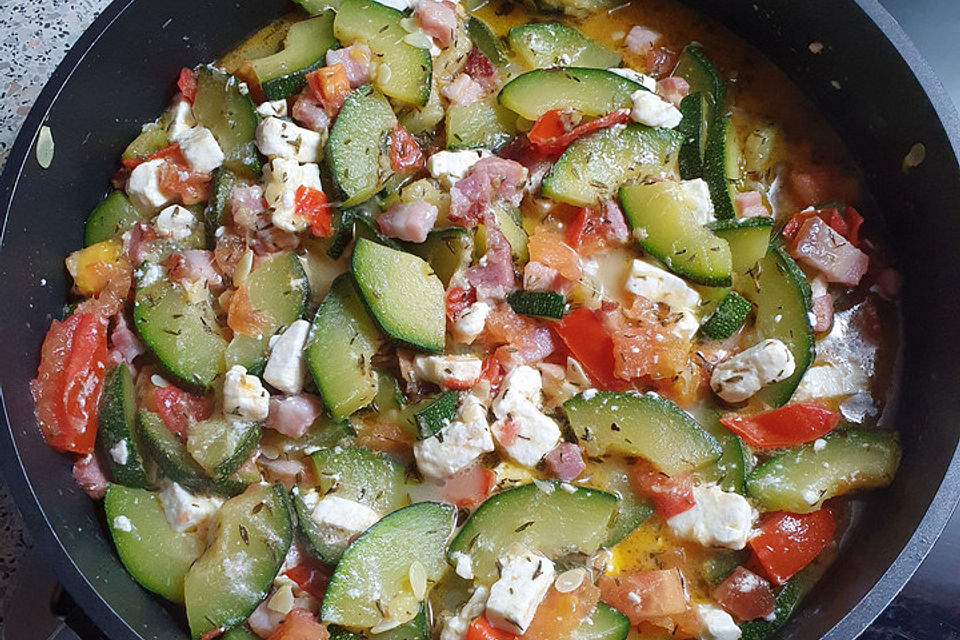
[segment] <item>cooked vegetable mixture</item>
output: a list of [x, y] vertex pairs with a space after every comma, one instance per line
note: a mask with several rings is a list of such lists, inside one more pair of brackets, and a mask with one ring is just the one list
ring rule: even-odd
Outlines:
[[535, 0], [528, 8], [497, 0], [471, 7], [444, 0], [297, 0], [301, 4], [216, 63], [181, 70], [170, 106], [127, 146], [111, 190], [85, 221], [84, 246], [66, 258], [75, 300], [48, 331], [33, 389], [38, 425], [51, 447], [78, 455], [73, 475], [92, 498], [103, 499], [107, 523], [121, 561], [141, 586], [183, 607], [192, 638], [296, 640], [623, 640], [627, 638], [763, 639], [783, 625], [838, 551], [856, 512], [854, 491], [890, 484], [900, 459], [898, 440], [881, 418], [895, 363], [898, 275], [878, 233], [857, 211], [867, 206], [841, 145], [779, 71], [719, 27], [662, 0], [610, 6], [603, 0]]

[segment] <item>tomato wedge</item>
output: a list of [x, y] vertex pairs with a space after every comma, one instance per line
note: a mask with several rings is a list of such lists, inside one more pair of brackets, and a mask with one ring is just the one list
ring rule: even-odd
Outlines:
[[757, 414], [747, 416], [731, 415], [721, 418], [721, 422], [753, 448], [765, 449], [795, 446], [812, 441], [832, 431], [840, 421], [840, 414], [819, 405], [810, 403], [798, 403]]
[[519, 637], [507, 631], [498, 628], [494, 626], [483, 616], [479, 616], [472, 621], [466, 633], [465, 640], [514, 640]]
[[624, 124], [630, 121], [630, 109], [621, 109], [577, 126], [570, 130], [566, 129], [566, 118], [563, 110], [558, 109], [547, 112], [540, 116], [527, 134], [528, 139], [539, 152], [550, 154], [560, 154], [576, 139], [599, 130], [604, 129], [616, 124]]
[[602, 319], [597, 313], [586, 308], [579, 308], [566, 315], [562, 320], [553, 325], [556, 332], [560, 337], [573, 357], [581, 364], [593, 383], [600, 389], [621, 389], [624, 383], [615, 376], [614, 343], [603, 323]]
[[192, 104], [194, 102], [198, 85], [197, 75], [192, 69], [186, 68], [182, 68], [179, 73], [177, 83], [178, 88], [186, 100]]
[[326, 196], [322, 191], [302, 185], [297, 188], [295, 195], [295, 203], [297, 215], [309, 221], [312, 235], [319, 238], [324, 238], [330, 235], [332, 224], [332, 213]]
[[684, 474], [671, 477], [657, 470], [652, 464], [645, 460], [638, 460], [631, 468], [631, 481], [636, 490], [653, 502], [656, 512], [666, 519], [690, 509], [695, 505], [690, 474]]
[[424, 167], [425, 163], [424, 157], [420, 146], [410, 133], [398, 122], [391, 132], [389, 141], [391, 166], [395, 171], [400, 172], [411, 169]]
[[759, 526], [760, 533], [751, 539], [748, 543], [756, 558], [769, 579], [777, 584], [784, 584], [789, 578], [809, 564], [833, 539], [836, 527], [833, 515], [829, 509], [824, 508], [807, 514], [796, 514], [785, 512], [775, 512], [766, 516]]
[[43, 343], [37, 377], [29, 384], [35, 401], [37, 422], [47, 443], [58, 450], [84, 454], [93, 453], [98, 424], [97, 413], [104, 378], [107, 353], [107, 322], [93, 313], [75, 313], [62, 322], [53, 321]]

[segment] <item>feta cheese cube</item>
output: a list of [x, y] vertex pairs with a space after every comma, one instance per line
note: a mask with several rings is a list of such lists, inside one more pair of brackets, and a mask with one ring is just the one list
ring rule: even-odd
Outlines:
[[701, 177], [693, 180], [685, 180], [678, 183], [682, 190], [687, 210], [691, 212], [699, 224], [705, 225], [715, 220], [715, 212], [707, 183]]
[[473, 620], [483, 614], [489, 594], [489, 589], [483, 585], [477, 585], [472, 595], [456, 614], [447, 618], [444, 623], [439, 640], [463, 640], [466, 636], [467, 631]]
[[499, 579], [490, 587], [490, 593], [486, 603], [486, 617], [492, 625], [516, 634], [523, 634], [529, 626], [539, 606], [556, 577], [553, 563], [543, 555], [526, 550], [518, 554], [499, 558], [502, 568]]
[[722, 361], [715, 367], [711, 377], [710, 384], [715, 393], [726, 401], [732, 403], [741, 402], [751, 397], [764, 386], [787, 378], [795, 372], [795, 361], [792, 353], [784, 343], [776, 339], [767, 339], [747, 349]]
[[208, 518], [216, 512], [222, 504], [222, 500], [218, 498], [192, 495], [176, 482], [172, 482], [157, 494], [167, 520], [171, 528], [179, 532], [192, 530], [206, 522]]
[[276, 158], [264, 168], [263, 177], [265, 185], [264, 196], [269, 206], [273, 209], [272, 218], [273, 224], [282, 229], [295, 233], [302, 231], [309, 226], [309, 221], [296, 212], [296, 193], [299, 187], [303, 186], [322, 191], [322, 187], [318, 165], [310, 163], [301, 165], [295, 159], [285, 158]]
[[679, 315], [671, 331], [678, 337], [685, 340], [691, 340], [699, 328], [697, 312], [701, 299], [699, 293], [687, 285], [684, 280], [664, 270], [634, 258], [625, 286], [626, 290], [635, 295], [644, 297], [652, 302], [666, 304], [673, 313]]
[[135, 167], [131, 172], [126, 185], [126, 192], [132, 203], [143, 213], [151, 214], [174, 198], [164, 193], [160, 187], [160, 174], [161, 168], [164, 163], [164, 159], [156, 159], [143, 162]]
[[225, 157], [218, 143], [210, 130], [201, 126], [196, 126], [181, 133], [175, 140], [179, 144], [181, 152], [193, 171], [200, 173], [210, 173], [221, 165]]
[[328, 544], [334, 546], [347, 544], [379, 520], [381, 515], [369, 507], [358, 502], [333, 495], [329, 495], [318, 500], [310, 513], [310, 517], [318, 527], [321, 538]]
[[483, 360], [472, 356], [459, 356], [453, 355], [443, 356], [417, 355], [414, 359], [414, 371], [419, 378], [433, 383], [448, 389], [467, 389], [475, 385], [479, 379], [482, 370]]
[[540, 372], [530, 366], [522, 365], [511, 371], [504, 379], [500, 392], [494, 402], [493, 409], [495, 415], [498, 419], [491, 427], [494, 436], [507, 455], [519, 464], [533, 467], [560, 441], [561, 432], [555, 421], [540, 411], [541, 402], [542, 380]]
[[303, 350], [311, 324], [305, 320], [300, 319], [291, 324], [279, 337], [273, 345], [270, 356], [263, 373], [263, 379], [275, 388], [287, 394], [293, 395], [300, 392], [303, 387], [303, 381], [306, 369], [303, 354]]
[[261, 153], [267, 156], [293, 159], [301, 163], [317, 163], [322, 157], [323, 145], [325, 141], [325, 134], [301, 127], [291, 122], [273, 116], [265, 118], [258, 126], [256, 133], [256, 144]]
[[113, 520], [113, 528], [120, 531], [127, 532], [132, 532], [134, 528], [129, 518], [121, 515], [122, 516], [116, 516]]
[[268, 414], [270, 394], [262, 385], [258, 376], [248, 375], [245, 368], [240, 365], [234, 365], [226, 374], [223, 389], [223, 398], [224, 412], [229, 415], [234, 415], [246, 420], [256, 421], [265, 420]]
[[168, 111], [168, 116], [167, 135], [169, 140], [175, 140], [188, 130], [197, 125], [197, 121], [193, 114], [191, 103], [184, 98], [180, 97], [173, 103]]
[[288, 107], [287, 102], [284, 98], [279, 100], [271, 101], [266, 101], [257, 106], [256, 112], [265, 118], [270, 117], [284, 117], [288, 115]]
[[710, 604], [696, 604], [696, 612], [702, 624], [702, 628], [699, 635], [699, 640], [739, 640], [743, 632], [729, 613], [714, 605]]
[[414, 444], [414, 455], [419, 469], [424, 476], [437, 479], [443, 479], [453, 475], [468, 466], [481, 455], [494, 450], [494, 444], [487, 421], [487, 409], [474, 394], [467, 394], [460, 406], [456, 420], [444, 427], [434, 436], [418, 441]]
[[439, 151], [428, 158], [426, 165], [428, 172], [446, 188], [451, 188], [456, 182], [465, 177], [471, 167], [481, 159], [492, 154], [487, 150], [461, 150], [459, 151]]
[[696, 504], [691, 508], [668, 519], [667, 524], [673, 533], [678, 537], [698, 542], [704, 546], [718, 546], [736, 550], [743, 549], [749, 536], [754, 517], [754, 512], [748, 501], [742, 495], [724, 491], [716, 485], [709, 484], [693, 487], [693, 495]]
[[657, 79], [630, 68], [610, 68], [606, 70], [639, 84], [644, 87], [650, 92], [656, 93], [657, 89]]
[[482, 301], [478, 301], [469, 306], [457, 319], [454, 323], [452, 333], [455, 340], [462, 343], [471, 344], [485, 328], [486, 320], [492, 310], [491, 305]]
[[682, 119], [682, 115], [677, 108], [654, 93], [645, 89], [641, 89], [634, 92], [631, 97], [633, 104], [630, 117], [636, 122], [653, 127], [676, 128]]
[[192, 212], [182, 206], [175, 204], [163, 209], [154, 222], [154, 226], [157, 233], [161, 238], [172, 240], [182, 240], [190, 236], [196, 223], [196, 218]]

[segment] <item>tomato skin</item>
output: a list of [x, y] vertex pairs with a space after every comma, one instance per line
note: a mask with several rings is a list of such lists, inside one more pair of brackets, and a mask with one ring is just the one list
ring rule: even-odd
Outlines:
[[311, 557], [304, 555], [298, 564], [285, 572], [285, 575], [295, 582], [302, 589], [318, 600], [322, 601], [326, 591], [331, 575], [330, 569]]
[[312, 235], [319, 238], [324, 238], [330, 236], [332, 224], [332, 213], [326, 196], [322, 191], [302, 185], [297, 188], [295, 195], [296, 214], [309, 221]]
[[807, 514], [795, 514], [781, 511], [768, 514], [759, 525], [760, 533], [747, 542], [764, 572], [772, 582], [782, 585], [792, 576], [808, 564], [832, 541], [836, 527], [834, 516], [827, 507]]
[[337, 115], [351, 89], [346, 70], [341, 64], [337, 63], [332, 65], [321, 67], [306, 74], [306, 79], [309, 87], [314, 96], [323, 106], [325, 111], [331, 118]]
[[168, 430], [175, 435], [185, 438], [192, 423], [207, 419], [212, 415], [213, 409], [212, 403], [208, 399], [191, 394], [172, 385], [162, 387], [156, 387], [153, 393], [156, 409]]
[[776, 598], [766, 580], [742, 566], [738, 566], [713, 592], [713, 598], [726, 610], [741, 620], [751, 620], [765, 617], [774, 611]]
[[492, 625], [485, 617], [481, 615], [473, 620], [468, 628], [465, 638], [465, 640], [514, 640], [519, 637], [511, 632], [500, 629]]
[[414, 169], [424, 168], [425, 164], [424, 156], [418, 143], [408, 131], [398, 122], [390, 133], [389, 143], [390, 149], [390, 162], [393, 169], [398, 172]]
[[445, 297], [446, 314], [449, 320], [453, 321], [464, 311], [470, 306], [477, 301], [477, 297], [476, 290], [472, 288], [467, 289], [455, 286], [447, 290]]
[[586, 308], [579, 308], [566, 315], [563, 319], [553, 325], [554, 329], [566, 346], [573, 358], [579, 362], [597, 387], [606, 390], [622, 388], [623, 382], [617, 379], [615, 372], [614, 349], [613, 340], [607, 331], [599, 314]]
[[797, 403], [757, 414], [746, 416], [729, 415], [721, 418], [721, 422], [752, 447], [762, 449], [796, 446], [812, 441], [832, 431], [840, 421], [840, 414], [814, 403]]
[[273, 633], [269, 636], [268, 640], [329, 640], [329, 633], [326, 627], [318, 622], [315, 616], [305, 609], [295, 608], [289, 612], [284, 620]]
[[98, 424], [97, 413], [105, 374], [107, 351], [107, 321], [93, 313], [75, 313], [62, 322], [53, 321], [43, 343], [37, 377], [29, 384], [36, 404], [37, 421], [48, 445], [58, 450], [84, 454], [93, 453]]
[[622, 572], [614, 576], [602, 575], [597, 582], [601, 592], [601, 599], [617, 609], [631, 620], [634, 625], [682, 613], [687, 609], [687, 601], [683, 585], [683, 579], [679, 569], [672, 569]]
[[671, 477], [658, 471], [650, 462], [640, 459], [631, 468], [631, 482], [635, 489], [653, 502], [656, 512], [666, 519], [691, 509], [696, 503], [692, 492], [693, 484], [689, 473]]
[[794, 240], [803, 223], [810, 218], [816, 216], [851, 243], [855, 248], [860, 246], [859, 231], [864, 219], [854, 207], [846, 206], [842, 213], [836, 208], [802, 211], [791, 217], [781, 231], [782, 236], [789, 240]]
[[192, 104], [194, 102], [197, 90], [197, 75], [192, 69], [182, 68], [179, 73], [177, 83], [178, 88], [186, 100]]
[[527, 134], [528, 139], [539, 152], [547, 154], [560, 154], [574, 141], [578, 138], [611, 126], [615, 124], [624, 124], [630, 120], [630, 109], [620, 109], [568, 130], [565, 125], [566, 120], [563, 110], [557, 109], [546, 112], [540, 116]]

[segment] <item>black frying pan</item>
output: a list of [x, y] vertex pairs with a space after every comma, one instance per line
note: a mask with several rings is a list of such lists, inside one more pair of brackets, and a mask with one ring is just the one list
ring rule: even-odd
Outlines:
[[[873, 0], [690, 0], [692, 4], [721, 21], [780, 65], [825, 113], [860, 162], [870, 188], [886, 217], [904, 273], [904, 366], [897, 425], [903, 437], [904, 459], [893, 487], [873, 495], [852, 542], [797, 612], [782, 637], [848, 639], [858, 635], [906, 583], [939, 534], [960, 496], [960, 345], [957, 249], [960, 244], [960, 124], [945, 94], [897, 23]], [[6, 428], [0, 431], [0, 463], [38, 548], [86, 613], [114, 640], [182, 637], [177, 613], [138, 587], [121, 566], [102, 527], [99, 505], [90, 501], [72, 481], [69, 460], [45, 446], [35, 425], [27, 381], [34, 375], [40, 344], [52, 317], [59, 317], [66, 288], [62, 259], [81, 244], [82, 220], [105, 192], [121, 151], [143, 122], [153, 119], [171, 97], [171, 80], [179, 68], [215, 58], [285, 9], [284, 0], [164, 0], [160, 2], [117, 0], [91, 26], [56, 71], [26, 120], [0, 181], [0, 201], [5, 215], [0, 258], [0, 279], [7, 302], [0, 306], [0, 379]], [[51, 126], [56, 144], [52, 167], [43, 171], [34, 160], [33, 142], [42, 123]], [[900, 169], [903, 156], [918, 141], [926, 147], [926, 161], [906, 174]], [[807, 50], [813, 40], [827, 45], [819, 56]]]

